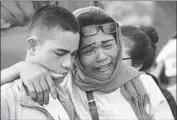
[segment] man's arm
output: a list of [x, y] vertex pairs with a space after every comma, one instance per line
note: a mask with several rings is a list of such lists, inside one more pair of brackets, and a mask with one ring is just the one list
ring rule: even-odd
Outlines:
[[3, 70], [1, 70], [1, 85], [6, 84], [4, 83], [12, 82], [20, 77], [20, 67], [23, 63], [24, 62], [21, 62], [17, 63], [14, 65], [10, 67]]

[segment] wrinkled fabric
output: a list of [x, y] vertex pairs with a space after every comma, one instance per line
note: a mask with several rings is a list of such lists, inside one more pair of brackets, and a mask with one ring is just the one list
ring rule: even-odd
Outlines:
[[49, 100], [49, 104], [47, 105], [42, 105], [44, 106], [39, 105], [39, 103], [33, 101], [29, 95], [28, 97], [25, 89], [26, 88], [24, 88], [21, 80], [16, 80], [15, 82], [4, 84], [1, 88], [1, 109], [3, 109], [3, 111], [1, 111], [1, 119], [18, 119], [16, 120], [24, 119], [37, 120], [35, 119], [48, 120], [61, 119], [70, 120], [74, 120], [74, 108], [71, 102], [67, 96], [62, 96], [65, 94], [60, 94], [62, 92], [60, 91], [59, 99], [54, 100], [50, 95]]

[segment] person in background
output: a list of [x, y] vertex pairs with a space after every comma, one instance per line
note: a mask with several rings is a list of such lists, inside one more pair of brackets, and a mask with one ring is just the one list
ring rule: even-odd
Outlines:
[[13, 26], [25, 26], [28, 22], [29, 24], [30, 17], [35, 11], [43, 6], [47, 5], [48, 4], [52, 4], [52, 2], [48, 1], [24, 1], [26, 2], [22, 1], [2, 1], [1, 4], [1, 29], [7, 29]]
[[176, 31], [173, 36], [162, 49], [157, 57], [156, 62], [156, 69], [154, 71], [155, 75], [160, 79], [163, 86], [165, 87], [171, 92], [175, 99], [176, 101]]
[[125, 26], [121, 26], [121, 30], [123, 37], [124, 48], [123, 57], [123, 61], [124, 63], [129, 65], [135, 67], [137, 70], [146, 72], [148, 75], [152, 76], [154, 80], [158, 86], [168, 102], [175, 118], [176, 118], [176, 106], [175, 100], [171, 93], [165, 88], [160, 84], [160, 80], [152, 74], [150, 73], [151, 69], [152, 66], [155, 60], [156, 50], [156, 44], [158, 41], [158, 35], [156, 31], [153, 27], [150, 26], [146, 27], [144, 26], [140, 28], [130, 25], [123, 25]]

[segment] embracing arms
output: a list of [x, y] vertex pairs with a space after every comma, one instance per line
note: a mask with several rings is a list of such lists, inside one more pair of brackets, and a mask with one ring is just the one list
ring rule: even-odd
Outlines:
[[21, 78], [25, 86], [28, 90], [33, 100], [37, 101], [41, 104], [48, 104], [49, 98], [49, 92], [50, 92], [52, 97], [55, 99], [57, 98], [57, 93], [54, 83], [52, 79], [57, 79], [58, 75], [55, 73], [50, 72], [40, 65], [30, 62], [20, 62], [10, 67], [3, 70], [1, 70], [1, 85], [6, 84], [4, 83], [12, 82], [18, 78]]

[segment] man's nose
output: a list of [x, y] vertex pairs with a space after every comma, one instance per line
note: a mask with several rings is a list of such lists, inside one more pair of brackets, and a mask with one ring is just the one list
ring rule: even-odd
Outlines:
[[62, 67], [69, 71], [72, 67], [73, 65], [73, 60], [71, 55], [67, 55], [65, 58], [64, 60], [63, 58], [63, 62]]
[[102, 62], [106, 60], [107, 58], [107, 57], [103, 50], [98, 50], [97, 52], [96, 61], [98, 62]]

